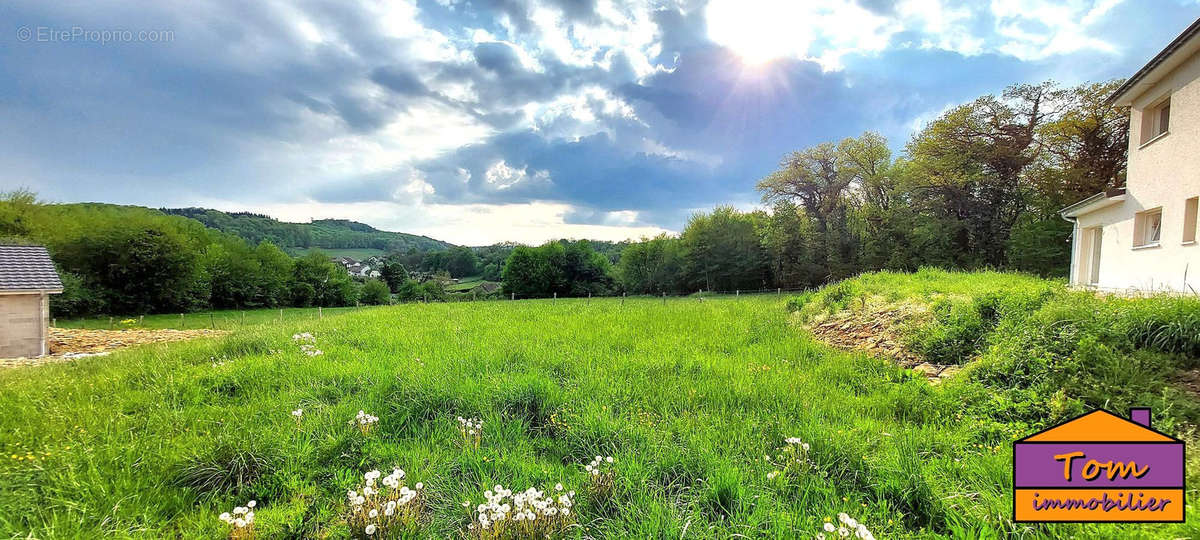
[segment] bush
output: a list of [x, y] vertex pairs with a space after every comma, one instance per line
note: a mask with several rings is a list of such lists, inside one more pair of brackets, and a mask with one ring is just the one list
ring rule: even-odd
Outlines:
[[385, 305], [390, 303], [391, 294], [387, 284], [380, 280], [376, 279], [369, 279], [362, 287], [359, 301], [364, 304], [373, 305]]
[[94, 291], [88, 288], [81, 277], [71, 272], [59, 271], [59, 275], [63, 285], [63, 293], [55, 295], [50, 295], [50, 309], [52, 314], [57, 317], [76, 317], [96, 313], [103, 308], [103, 303]]

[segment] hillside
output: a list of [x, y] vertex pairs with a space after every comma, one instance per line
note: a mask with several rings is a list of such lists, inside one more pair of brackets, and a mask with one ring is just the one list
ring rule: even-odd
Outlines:
[[411, 249], [424, 252], [448, 249], [452, 244], [423, 236], [378, 230], [366, 224], [344, 219], [315, 220], [310, 223], [296, 223], [280, 221], [265, 215], [245, 212], [228, 213], [216, 210], [192, 207], [188, 208], [162, 208], [161, 212], [195, 219], [208, 227], [238, 236], [255, 245], [265, 239], [289, 251], [307, 248], [340, 249], [368, 249], [405, 252]]

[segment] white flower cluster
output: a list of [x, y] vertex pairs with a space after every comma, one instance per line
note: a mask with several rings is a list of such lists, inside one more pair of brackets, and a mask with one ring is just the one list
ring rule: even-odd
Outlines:
[[556, 536], [565, 530], [572, 522], [572, 508], [574, 504], [574, 491], [564, 491], [562, 484], [557, 484], [549, 496], [545, 491], [532, 488], [516, 494], [498, 484], [484, 493], [486, 501], [475, 508], [475, 517], [467, 529], [478, 538], [547, 538]]
[[[847, 514], [843, 512], [838, 514], [838, 519], [840, 524], [836, 526], [831, 523], [825, 523], [823, 527], [825, 532], [832, 533], [836, 532], [839, 538], [847, 538], [853, 534], [857, 538], [861, 540], [875, 540], [873, 534], [865, 525], [858, 522]], [[824, 532], [819, 532], [816, 536], [816, 540], [825, 540], [826, 537]]]
[[616, 460], [611, 456], [601, 456], [597, 455], [589, 464], [585, 466], [585, 470], [588, 474], [589, 484], [594, 494], [600, 497], [610, 495], [613, 487], [614, 479], [612, 467]]
[[295, 419], [298, 425], [300, 424], [302, 418], [303, 412], [303, 408], [297, 408], [290, 413]]
[[387, 531], [413, 527], [419, 518], [423, 508], [422, 483], [417, 483], [412, 490], [404, 484], [405, 471], [396, 467], [392, 473], [381, 478], [381, 472], [377, 470], [368, 471], [364, 476], [364, 484], [360, 490], [349, 490], [347, 493], [350, 515], [347, 520], [353, 531], [360, 532], [365, 536], [370, 537], [379, 533], [381, 537]]
[[456, 418], [459, 424], [459, 429], [462, 436], [464, 444], [475, 447], [479, 447], [481, 443], [483, 421], [477, 418], [464, 418], [460, 416]]
[[359, 410], [355, 417], [349, 421], [349, 425], [357, 425], [363, 434], [367, 434], [379, 419], [378, 417], [366, 413], [362, 410]]
[[231, 534], [231, 538], [236, 539], [247, 539], [253, 537], [254, 509], [257, 501], [251, 500], [244, 506], [239, 506], [234, 508], [232, 512], [225, 512], [219, 515], [219, 519], [223, 522], [233, 527]]
[[308, 332], [307, 332], [292, 335], [293, 342], [298, 342], [301, 352], [310, 357], [322, 355], [324, 352], [316, 348], [316, 341], [314, 336]]
[[226, 356], [222, 356], [219, 360], [216, 356], [210, 358], [213, 368], [217, 368], [225, 365], [227, 358]]
[[[810, 448], [809, 444], [796, 437], [785, 438], [785, 445], [779, 448], [773, 460], [770, 455], [765, 457], [766, 461], [773, 464], [777, 468], [766, 475], [768, 480], [774, 480], [782, 475], [785, 479], [818, 470], [816, 463], [809, 459], [808, 454]], [[822, 470], [821, 475], [825, 474]]]
[[602, 467], [605, 463], [610, 464], [614, 463], [614, 458], [610, 456], [604, 457], [600, 456], [596, 456], [584, 469], [592, 476], [599, 476], [602, 472]]

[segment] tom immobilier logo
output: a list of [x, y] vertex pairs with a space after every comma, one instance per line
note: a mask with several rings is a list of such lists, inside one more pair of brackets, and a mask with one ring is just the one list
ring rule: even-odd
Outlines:
[[1126, 419], [1104, 410], [1096, 410], [1015, 442], [1013, 455], [1014, 479], [1014, 520], [1020, 522], [1183, 522], [1185, 502], [1184, 477], [1184, 442], [1150, 428], [1149, 408], [1134, 408]]

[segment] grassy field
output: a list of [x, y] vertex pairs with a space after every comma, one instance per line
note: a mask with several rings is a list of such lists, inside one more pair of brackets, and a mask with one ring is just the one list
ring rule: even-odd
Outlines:
[[229, 330], [268, 323], [279, 323], [281, 319], [286, 324], [306, 323], [333, 316], [376, 308], [376, 306], [361, 306], [363, 307], [305, 308], [261, 309], [243, 310], [220, 310], [179, 314], [157, 314], [141, 317], [105, 316], [71, 319], [54, 319], [55, 326], [62, 328], [107, 329], [137, 328], [158, 329], [205, 329], [212, 328]]
[[[517, 490], [561, 484], [578, 493], [567, 537], [706, 538], [811, 538], [842, 511], [866, 525], [880, 538], [993, 538], [1010, 534], [1028, 538], [1139, 538], [1196, 537], [1196, 525], [1031, 525], [1011, 523], [1011, 446], [1032, 424], [988, 414], [989, 393], [969, 384], [932, 385], [877, 358], [835, 351], [810, 340], [786, 309], [787, 295], [708, 299], [551, 300], [390, 306], [318, 321], [248, 326], [226, 338], [143, 348], [70, 363], [0, 371], [0, 535], [45, 538], [73, 537], [220, 538], [230, 533], [216, 515], [255, 498], [259, 538], [348, 537], [346, 491], [357, 488], [365, 470], [403, 467], [410, 483], [423, 482], [426, 504], [412, 536], [440, 538], [468, 535], [472, 508], [495, 483]], [[584, 468], [597, 455], [614, 457], [611, 489], [594, 486]], [[784, 467], [774, 462], [790, 436], [811, 445], [801, 462]], [[482, 419], [480, 445], [463, 443], [456, 416]], [[304, 355], [292, 335], [311, 331], [321, 356]], [[380, 419], [367, 435], [349, 423], [360, 409]], [[829, 293], [794, 305], [837, 308]], [[1194, 461], [1189, 467], [1190, 486], [1198, 486]], [[299, 423], [290, 414], [298, 407], [305, 411]]]

